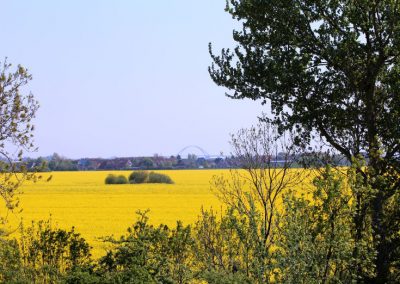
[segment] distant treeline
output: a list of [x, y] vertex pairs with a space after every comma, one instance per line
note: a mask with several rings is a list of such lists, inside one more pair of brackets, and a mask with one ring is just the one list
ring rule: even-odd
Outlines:
[[[92, 158], [70, 159], [56, 153], [47, 157], [40, 157], [35, 159], [29, 158], [25, 159], [28, 169], [39, 169], [42, 171], [68, 171], [113, 170], [151, 170], [174, 169], [215, 169], [238, 168], [242, 168], [240, 161], [233, 156], [227, 157], [207, 158], [201, 157], [191, 154], [184, 158], [178, 155], [166, 157], [158, 155], [150, 157], [121, 157], [105, 159], [106, 158]], [[295, 161], [291, 166], [296, 167], [306, 164], [310, 161], [314, 164], [329, 158], [330, 163], [342, 166], [349, 165], [349, 162], [341, 155], [329, 156], [313, 153], [308, 153], [301, 156], [290, 157]], [[276, 166], [279, 167], [286, 157], [285, 153], [278, 153], [276, 157], [268, 157], [276, 162]]]

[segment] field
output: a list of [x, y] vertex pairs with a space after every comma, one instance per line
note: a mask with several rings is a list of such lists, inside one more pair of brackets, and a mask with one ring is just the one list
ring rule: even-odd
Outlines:
[[[174, 180], [175, 184], [105, 185], [104, 181], [109, 172], [105, 171], [89, 172], [55, 172], [42, 174], [43, 180], [33, 184], [25, 184], [22, 189], [23, 193], [20, 197], [20, 207], [24, 210], [18, 214], [12, 214], [8, 218], [12, 227], [16, 228], [21, 219], [26, 224], [34, 220], [47, 219], [51, 218], [53, 223], [62, 228], [68, 229], [74, 226], [93, 247], [93, 256], [101, 256], [104, 252], [104, 244], [97, 238], [109, 235], [120, 236], [136, 220], [135, 211], [150, 209], [150, 221], [154, 224], [163, 223], [169, 225], [175, 225], [176, 220], [181, 220], [186, 224], [193, 223], [196, 219], [202, 206], [220, 209], [221, 204], [210, 190], [210, 180], [212, 176], [222, 174], [225, 170], [180, 170], [178, 171], [158, 171], [167, 174]], [[129, 175], [130, 171], [111, 173]], [[50, 181], [46, 181], [50, 174], [52, 177]]]

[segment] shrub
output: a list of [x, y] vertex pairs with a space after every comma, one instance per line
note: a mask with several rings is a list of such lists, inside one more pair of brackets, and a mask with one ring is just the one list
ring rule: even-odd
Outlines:
[[149, 173], [146, 171], [134, 171], [136, 172], [132, 172], [129, 177], [129, 182], [133, 184], [147, 183], [146, 182], [148, 181]]
[[180, 221], [177, 222], [176, 227], [170, 229], [168, 226], [161, 224], [158, 226], [154, 226], [149, 223], [148, 211], [137, 211], [138, 216], [137, 220], [128, 230], [126, 235], [116, 239], [113, 237], [107, 237], [103, 238], [104, 241], [113, 245], [113, 249], [109, 251], [106, 255], [99, 260], [99, 273], [106, 279], [102, 283], [135, 283], [139, 284], [144, 283], [189, 283], [193, 276], [191, 263], [192, 257], [191, 249], [194, 241], [191, 235], [191, 227], [182, 225]]
[[8, 240], [1, 237], [0, 240], [0, 283], [21, 283], [28, 282], [23, 276], [23, 270], [21, 267], [21, 255], [19, 250], [18, 243], [15, 239], [13, 240]]
[[106, 177], [105, 182], [105, 184], [115, 184], [116, 178], [116, 176], [112, 174], [110, 174]]
[[173, 184], [173, 182], [171, 178], [167, 175], [153, 172], [150, 172], [148, 179], [148, 183], [160, 183]]
[[107, 184], [127, 184], [128, 182], [128, 181], [126, 177], [122, 175], [117, 176], [112, 174], [110, 174], [106, 177], [105, 182]]
[[119, 175], [116, 179], [116, 184], [126, 184], [128, 183], [128, 179], [124, 176], [123, 175]]
[[[2, 275], [4, 282], [0, 280], [1, 283], [60, 283], [61, 278], [65, 275], [69, 273], [92, 265], [91, 255], [90, 251], [91, 247], [81, 235], [75, 231], [74, 227], [67, 231], [62, 229], [54, 228], [51, 223], [51, 219], [46, 221], [32, 222], [32, 226], [25, 228], [22, 224], [20, 227], [20, 235], [18, 242], [18, 247], [14, 247], [19, 251], [12, 251], [13, 254], [8, 253], [11, 257], [7, 264], [15, 274], [11, 277], [6, 278]], [[20, 261], [18, 269], [12, 267], [10, 262], [18, 253], [20, 256]]]

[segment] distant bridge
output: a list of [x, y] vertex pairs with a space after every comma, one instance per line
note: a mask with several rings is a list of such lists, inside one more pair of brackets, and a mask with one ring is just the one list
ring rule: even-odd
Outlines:
[[180, 150], [177, 155], [181, 156], [184, 152], [191, 149], [196, 149], [197, 151], [195, 152], [200, 152], [201, 154], [199, 155], [195, 153], [189, 152], [186, 153], [190, 154], [196, 154], [197, 157], [201, 157], [207, 159], [220, 158], [224, 158], [224, 156], [222, 154], [218, 155], [211, 155], [201, 147], [196, 145], [188, 145]]

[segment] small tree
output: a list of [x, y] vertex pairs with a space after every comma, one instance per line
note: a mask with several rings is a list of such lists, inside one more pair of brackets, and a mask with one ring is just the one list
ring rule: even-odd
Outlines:
[[219, 216], [211, 208], [208, 212], [202, 209], [201, 214], [194, 226], [193, 235], [195, 242], [193, 250], [195, 259], [196, 268], [200, 270], [200, 277], [210, 283], [253, 283], [259, 274], [255, 273], [258, 269], [252, 264], [256, 264], [258, 259], [252, 257], [257, 255], [257, 250], [265, 251], [264, 249], [257, 246], [257, 242], [253, 242], [249, 227], [249, 222], [243, 216], [239, 216], [231, 209], [227, 209], [224, 215]]
[[[23, 150], [31, 151], [35, 149], [33, 142], [33, 132], [34, 128], [32, 121], [39, 106], [31, 93], [25, 95], [20, 93], [24, 87], [32, 78], [28, 71], [19, 64], [15, 70], [12, 70], [12, 65], [5, 60], [0, 63], [0, 195], [4, 202], [7, 210], [12, 210], [18, 206], [18, 199], [15, 195], [18, 189], [25, 180], [31, 180], [35, 179], [35, 174], [29, 173], [23, 161]], [[0, 216], [0, 223], [4, 223], [6, 214], [1, 213]]]
[[298, 184], [301, 180], [302, 171], [291, 168], [296, 156], [296, 148], [293, 143], [291, 135], [279, 135], [276, 128], [268, 122], [261, 122], [255, 127], [240, 130], [236, 135], [232, 135], [233, 154], [240, 163], [242, 170], [232, 169], [229, 177], [221, 176], [214, 177], [212, 181], [212, 188], [220, 199], [233, 211], [232, 216], [236, 214], [238, 219], [243, 225], [236, 228], [242, 230], [244, 225], [247, 229], [238, 234], [246, 244], [251, 241], [253, 253], [249, 258], [255, 265], [254, 270], [260, 282], [268, 280], [270, 275], [269, 269], [271, 262], [270, 252], [274, 242], [275, 218], [278, 212], [277, 204], [283, 191]]
[[[353, 253], [355, 244], [353, 240], [352, 220], [355, 209], [351, 191], [342, 175], [333, 173], [331, 167], [327, 166], [320, 175], [315, 178], [313, 182], [315, 188], [310, 196], [296, 192], [289, 192], [284, 199], [284, 212], [279, 220], [276, 260], [275, 279], [280, 283], [352, 283], [361, 276], [354, 268], [357, 260], [353, 258]], [[368, 254], [364, 247], [363, 252], [364, 260], [363, 265], [366, 272], [372, 273], [373, 254]]]

